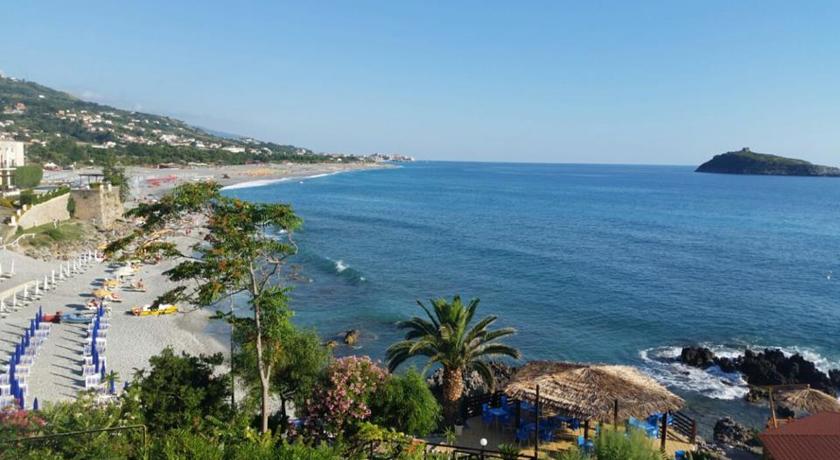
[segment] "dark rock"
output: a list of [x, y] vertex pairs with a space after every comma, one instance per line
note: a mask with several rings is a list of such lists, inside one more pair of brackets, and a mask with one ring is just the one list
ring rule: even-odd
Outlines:
[[829, 372], [829, 378], [832, 384], [836, 387], [840, 388], [840, 369], [831, 369]]
[[[472, 372], [464, 378], [464, 389], [463, 396], [467, 397], [480, 395], [490, 393], [492, 390], [482, 379], [480, 375], [476, 372]], [[500, 390], [506, 385], [512, 376], [516, 369], [502, 362], [493, 361], [489, 363], [493, 373], [495, 390]], [[438, 369], [426, 380], [435, 394], [439, 394], [442, 388], [443, 376], [443, 369]]]
[[331, 349], [335, 348], [338, 344], [336, 340], [330, 340], [326, 342], [325, 345], [327, 348]]
[[793, 418], [797, 415], [794, 410], [786, 406], [781, 404], [776, 404], [776, 414], [777, 418]]
[[779, 349], [766, 349], [762, 352], [756, 353], [750, 350], [746, 350], [739, 367], [749, 384], [755, 385], [806, 384], [832, 395], [836, 395], [836, 386], [826, 374], [816, 368], [815, 363], [805, 360], [800, 354], [795, 354], [788, 357]]
[[352, 329], [345, 332], [344, 339], [344, 343], [350, 346], [355, 345], [358, 341], [360, 332], [356, 329]]
[[732, 446], [734, 447], [747, 446], [754, 442], [753, 439], [755, 436], [752, 430], [735, 421], [730, 417], [726, 417], [716, 421], [713, 431], [713, 437], [716, 442], [725, 446]]
[[704, 347], [686, 347], [682, 349], [679, 360], [684, 364], [695, 367], [706, 368], [714, 364], [715, 355], [712, 351]]
[[723, 372], [732, 373], [736, 372], [739, 370], [741, 362], [741, 357], [733, 359], [726, 357], [721, 357], [719, 358], [715, 358], [715, 364], [717, 364]]

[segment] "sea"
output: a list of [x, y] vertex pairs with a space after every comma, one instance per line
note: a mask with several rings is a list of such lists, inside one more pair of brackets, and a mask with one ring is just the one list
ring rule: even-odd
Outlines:
[[387, 347], [402, 336], [395, 323], [423, 312], [416, 303], [439, 297], [480, 298], [480, 315], [498, 315], [497, 326], [511, 326], [519, 332], [506, 341], [520, 349], [524, 358], [631, 364], [638, 366], [687, 400], [687, 411], [697, 417], [707, 432], [718, 416], [730, 415], [753, 426], [761, 426], [768, 417], [768, 408], [744, 402], [746, 383], [736, 374], [689, 368], [674, 361], [684, 345], [705, 345], [720, 355], [735, 355], [747, 348], [778, 347], [788, 353], [800, 353], [823, 369], [840, 368], [840, 182], [837, 178], [720, 175], [696, 173], [688, 166], [665, 166], [451, 162], [413, 162], [389, 168], [240, 185], [226, 189], [225, 194], [250, 201], [290, 203], [305, 222], [295, 236], [301, 251], [291, 262], [298, 275], [291, 297], [298, 324], [316, 328], [325, 339], [339, 339], [349, 328], [361, 330], [361, 339], [355, 347], [339, 346], [338, 354], [366, 354], [381, 360]]

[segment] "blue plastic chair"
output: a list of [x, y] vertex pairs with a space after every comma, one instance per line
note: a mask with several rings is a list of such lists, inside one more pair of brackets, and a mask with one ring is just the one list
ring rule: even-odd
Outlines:
[[554, 440], [555, 436], [554, 430], [552, 429], [545, 429], [540, 431], [540, 437], [541, 441], [550, 442]]
[[530, 431], [528, 430], [523, 426], [522, 426], [517, 429], [515, 437], [517, 443], [528, 442], [530, 441]]
[[480, 406], [482, 407], [482, 411], [481, 415], [482, 421], [485, 425], [489, 425], [493, 423], [494, 418], [493, 414], [490, 412], [488, 403], [484, 403]]
[[508, 399], [506, 395], [502, 395], [500, 398], [500, 407], [505, 408], [508, 406]]
[[686, 451], [684, 450], [678, 450], [676, 451], [675, 452], [675, 460], [686, 460], [687, 458]]

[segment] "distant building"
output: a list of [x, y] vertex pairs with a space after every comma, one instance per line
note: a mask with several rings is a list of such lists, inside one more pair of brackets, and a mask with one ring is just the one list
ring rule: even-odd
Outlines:
[[4, 140], [0, 140], [0, 189], [7, 191], [15, 188], [14, 179], [14, 172], [17, 167], [24, 165], [25, 149], [25, 145], [23, 142]]

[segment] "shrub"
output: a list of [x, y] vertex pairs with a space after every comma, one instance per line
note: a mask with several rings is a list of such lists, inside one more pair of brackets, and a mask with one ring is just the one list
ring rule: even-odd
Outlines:
[[359, 357], [351, 356], [334, 360], [328, 368], [325, 380], [312, 396], [305, 409], [307, 416], [307, 431], [316, 435], [324, 433], [335, 435], [344, 434], [345, 430], [353, 427], [370, 416], [371, 412], [369, 406], [370, 398], [384, 382], [387, 376], [387, 371], [371, 361], [367, 356]]
[[76, 208], [76, 204], [75, 200], [72, 196], [68, 198], [67, 206], [67, 210], [69, 214], [71, 217], [75, 217]]
[[23, 189], [37, 187], [40, 183], [43, 176], [43, 170], [41, 166], [32, 164], [34, 165], [25, 165], [16, 168], [14, 172], [14, 179], [16, 187]]
[[441, 407], [423, 378], [416, 370], [411, 369], [404, 375], [391, 375], [372, 399], [371, 405], [372, 421], [377, 424], [394, 428], [398, 431], [419, 436], [425, 436], [437, 428], [441, 415]]
[[29, 189], [21, 190], [18, 200], [21, 206], [26, 205], [30, 205], [34, 202], [35, 198], [35, 194], [33, 190]]
[[167, 347], [158, 355], [149, 359], [149, 370], [140, 370], [135, 373], [133, 387], [139, 388], [140, 410], [150, 431], [156, 433], [175, 428], [189, 428], [200, 430], [207, 418], [227, 419], [229, 414], [229, 376], [214, 376], [214, 367], [222, 363], [222, 354], [208, 356], [193, 356], [183, 353], [179, 356], [174, 353], [171, 347]]
[[595, 439], [595, 452], [598, 460], [662, 460], [662, 454], [650, 441], [642, 431], [638, 430], [631, 430], [628, 437], [625, 433], [611, 430], [602, 430], [600, 435]]

